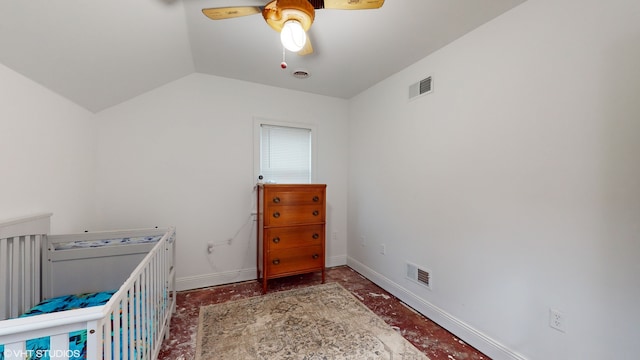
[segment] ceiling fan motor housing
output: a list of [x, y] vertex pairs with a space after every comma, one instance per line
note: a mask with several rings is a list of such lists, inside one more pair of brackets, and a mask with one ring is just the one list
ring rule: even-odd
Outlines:
[[315, 15], [314, 6], [307, 0], [274, 0], [267, 4], [262, 11], [263, 16], [268, 25], [276, 31], [281, 32], [285, 22], [289, 20], [297, 20], [302, 26], [305, 31], [308, 31], [314, 19]]

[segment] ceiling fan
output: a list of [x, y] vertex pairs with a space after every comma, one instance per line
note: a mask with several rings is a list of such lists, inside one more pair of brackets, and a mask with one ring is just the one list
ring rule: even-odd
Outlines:
[[281, 42], [285, 48], [300, 55], [312, 54], [313, 49], [306, 33], [310, 28], [315, 16], [315, 9], [322, 9], [359, 10], [380, 8], [385, 0], [272, 0], [264, 6], [248, 6], [226, 7], [208, 8], [201, 10], [209, 19], [218, 20], [240, 17], [261, 13], [267, 24], [281, 35]]

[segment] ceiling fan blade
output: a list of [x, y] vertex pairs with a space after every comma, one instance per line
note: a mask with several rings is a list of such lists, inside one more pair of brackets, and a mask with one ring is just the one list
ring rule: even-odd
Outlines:
[[384, 4], [384, 0], [324, 0], [324, 8], [327, 9], [355, 10], [371, 9], [375, 9], [380, 8]]
[[211, 8], [203, 9], [202, 11], [204, 15], [213, 20], [218, 20], [232, 18], [241, 17], [261, 13], [262, 11], [261, 7], [247, 6], [242, 6], [238, 7], [229, 7]]
[[308, 33], [307, 34], [307, 38], [306, 42], [304, 46], [301, 50], [297, 52], [297, 54], [302, 56], [312, 54], [313, 52], [313, 48], [311, 44], [311, 40]]

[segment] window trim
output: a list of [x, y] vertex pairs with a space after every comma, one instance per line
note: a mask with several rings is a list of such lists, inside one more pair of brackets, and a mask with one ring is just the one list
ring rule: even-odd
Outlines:
[[253, 178], [256, 183], [260, 174], [261, 130], [261, 125], [279, 126], [296, 128], [309, 129], [311, 132], [311, 183], [316, 183], [317, 175], [317, 128], [315, 124], [299, 122], [294, 122], [275, 120], [259, 117], [254, 117], [253, 122], [253, 145], [254, 149], [253, 170]]

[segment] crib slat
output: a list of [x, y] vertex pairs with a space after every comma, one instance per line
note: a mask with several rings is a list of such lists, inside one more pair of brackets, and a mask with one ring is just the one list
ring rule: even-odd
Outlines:
[[102, 352], [103, 326], [99, 325], [98, 321], [88, 321], [87, 324], [87, 360], [95, 360], [102, 359]]
[[144, 345], [143, 350], [145, 357], [143, 358], [149, 358], [149, 354], [148, 354], [150, 343], [149, 321], [150, 317], [148, 304], [150, 296], [150, 288], [148, 263], [143, 272], [144, 286], [143, 294], [142, 298], [143, 308], [142, 315], [143, 313], [143, 341]]
[[[164, 248], [164, 243], [158, 255], [159, 259], [159, 274], [160, 278], [158, 283], [162, 285], [159, 295], [160, 301], [155, 305], [160, 308], [157, 310], [159, 315], [159, 324], [164, 324], [165, 314], [169, 310], [167, 306], [167, 299], [168, 289], [166, 279], [167, 268], [166, 257], [166, 252]], [[164, 338], [160, 338], [161, 334], [161, 329], [158, 329], [158, 340], [161, 344]]]
[[20, 303], [20, 284], [22, 283], [22, 279], [20, 276], [20, 267], [21, 263], [20, 258], [20, 242], [17, 236], [11, 244], [11, 249], [12, 257], [10, 262], [11, 266], [10, 270], [11, 286], [11, 293], [10, 306], [11, 310], [10, 317], [17, 317], [20, 313], [19, 305]]
[[26, 342], [16, 342], [18, 343], [5, 344], [4, 357], [9, 359], [12, 357], [16, 359], [18, 359], [22, 357], [26, 359], [28, 354], [26, 351]]
[[135, 337], [135, 320], [134, 297], [134, 284], [132, 284], [128, 290], [127, 295], [127, 300], [128, 304], [127, 309], [128, 313], [127, 320], [128, 343], [129, 345], [128, 350], [128, 354], [130, 359], [135, 359], [134, 352], [136, 338]]
[[128, 309], [128, 305], [129, 291], [124, 292], [124, 298], [120, 300], [121, 318], [122, 347], [120, 360], [129, 360], [129, 348], [131, 348], [131, 344], [129, 334], [130, 326]]
[[112, 359], [112, 349], [113, 339], [116, 335], [113, 331], [112, 323], [117, 320], [112, 317], [114, 314], [113, 310], [104, 320], [103, 326], [100, 327], [103, 328], [102, 348], [104, 355], [104, 359]]
[[147, 273], [148, 277], [149, 291], [146, 298], [147, 307], [148, 321], [147, 327], [149, 336], [148, 337], [149, 348], [152, 349], [154, 343], [154, 336], [153, 331], [152, 324], [155, 324], [155, 320], [152, 304], [154, 300], [155, 296], [155, 289], [153, 275], [153, 271], [154, 257], [150, 257], [150, 261], [147, 265]]
[[9, 302], [7, 296], [10, 290], [10, 285], [8, 281], [7, 267], [9, 263], [7, 246], [8, 240], [7, 238], [1, 238], [0, 241], [0, 292], [5, 295], [0, 296], [0, 320], [8, 319], [9, 315]]
[[26, 311], [31, 308], [32, 301], [31, 296], [32, 295], [31, 290], [33, 285], [32, 282], [32, 258], [31, 254], [32, 248], [31, 244], [32, 238], [30, 235], [23, 238], [23, 249], [21, 269], [23, 277], [22, 287], [21, 292], [21, 312]]
[[108, 346], [113, 349], [114, 358], [119, 359], [119, 355], [121, 352], [121, 323], [122, 317], [121, 319], [120, 309], [122, 309], [122, 302], [118, 300], [117, 304], [111, 312], [111, 322], [106, 322], [112, 324], [111, 337], [112, 346]]
[[152, 299], [150, 299], [151, 310], [152, 316], [152, 335], [153, 343], [155, 346], [158, 342], [158, 333], [157, 324], [161, 324], [158, 311], [161, 307], [160, 299], [159, 295], [161, 290], [159, 280], [159, 256], [158, 252], [154, 252], [152, 263], [152, 276], [153, 292]]
[[146, 350], [149, 357], [154, 345], [154, 338], [152, 329], [153, 319], [153, 315], [151, 303], [153, 299], [153, 276], [152, 271], [153, 257], [150, 262], [147, 266], [147, 272], [148, 294], [146, 297], [147, 311], [147, 335], [148, 333], [147, 342], [148, 344]]
[[[158, 298], [157, 275], [157, 265], [158, 261], [157, 253], [154, 253], [154, 256], [152, 257], [150, 266], [151, 270], [151, 287], [152, 287], [150, 299], [149, 299], [151, 319], [152, 319], [151, 324], [159, 324], [157, 311], [156, 311], [158, 303]], [[157, 332], [155, 327], [151, 326], [152, 333], [151, 340], [154, 345], [157, 341]]]
[[146, 342], [147, 333], [146, 332], [146, 297], [145, 295], [147, 292], [146, 276], [145, 269], [143, 269], [140, 276], [141, 281], [140, 285], [141, 289], [140, 295], [138, 297], [138, 301], [140, 301], [140, 312], [141, 316], [140, 319], [141, 333], [141, 337], [139, 341], [141, 354], [144, 354], [145, 349], [147, 345]]
[[50, 336], [50, 360], [65, 360], [69, 359], [69, 334], [62, 334], [60, 335]]
[[41, 257], [42, 235], [34, 235], [34, 245], [32, 249], [32, 256], [33, 276], [34, 280], [32, 284], [33, 286], [31, 291], [33, 295], [31, 307], [34, 306], [41, 301], [41, 293], [40, 289], [41, 279]]
[[149, 304], [153, 296], [152, 289], [152, 281], [150, 271], [151, 271], [150, 267], [154, 259], [150, 258], [150, 262], [146, 264], [145, 269], [145, 280], [146, 288], [144, 297], [143, 301], [145, 305], [145, 319], [144, 319], [146, 335], [145, 338], [146, 343], [145, 348], [145, 354], [151, 346], [153, 339], [153, 335], [150, 330], [150, 325], [153, 320], [151, 310]]
[[[143, 337], [142, 332], [142, 297], [140, 296], [142, 289], [141, 283], [142, 281], [142, 273], [140, 273], [135, 284], [135, 288], [134, 292], [135, 300], [135, 326], [136, 330], [135, 335], [135, 344], [139, 352], [142, 351], [142, 347], [143, 343], [142, 341]], [[137, 355], [140, 356], [140, 354]]]
[[[158, 277], [157, 284], [163, 286], [158, 289], [157, 300], [155, 303], [157, 316], [158, 320], [158, 324], [164, 324], [164, 314], [167, 310], [166, 303], [166, 292], [167, 292], [165, 279], [164, 272], [165, 274], [164, 259], [164, 245], [158, 255]], [[163, 339], [160, 337], [161, 329], [156, 329], [156, 336], [157, 342], [161, 344]]]
[[159, 323], [157, 319], [156, 305], [157, 297], [157, 272], [156, 266], [157, 262], [157, 253], [155, 253], [149, 265], [150, 269], [150, 282], [151, 286], [149, 302], [150, 324], [149, 323], [150, 333], [150, 340], [151, 346], [149, 351], [151, 352], [157, 342], [156, 330], [155, 326]]
[[[164, 299], [164, 295], [166, 292], [166, 285], [164, 281], [163, 270], [162, 266], [163, 262], [162, 260], [164, 251], [160, 251], [157, 255], [157, 277], [156, 282], [158, 287], [156, 295], [156, 301], [154, 302], [156, 317], [158, 321], [157, 324], [163, 324], [163, 314], [166, 308]], [[160, 338], [160, 329], [155, 330], [156, 338], [156, 343], [162, 344], [161, 343], [163, 339]]]

